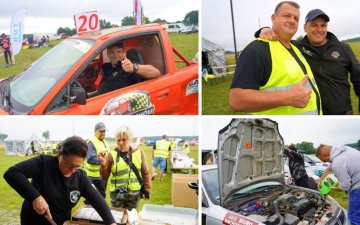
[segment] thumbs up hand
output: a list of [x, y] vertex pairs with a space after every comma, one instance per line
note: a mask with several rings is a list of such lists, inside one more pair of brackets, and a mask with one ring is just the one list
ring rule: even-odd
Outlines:
[[306, 75], [303, 79], [288, 90], [288, 105], [298, 108], [305, 108], [308, 103], [311, 96], [311, 89], [310, 89], [304, 86], [308, 81], [309, 77]]
[[123, 58], [121, 62], [123, 70], [128, 73], [133, 73], [134, 69], [133, 63], [128, 59], [127, 60], [126, 54], [125, 52]]

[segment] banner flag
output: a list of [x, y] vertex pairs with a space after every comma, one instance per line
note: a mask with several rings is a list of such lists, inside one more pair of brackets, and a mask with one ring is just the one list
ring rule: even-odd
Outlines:
[[141, 2], [141, 0], [134, 0], [133, 3], [134, 12], [133, 13], [134, 19], [134, 23], [135, 25], [139, 25], [143, 24], [143, 8]]
[[10, 32], [10, 39], [12, 50], [12, 54], [15, 55], [19, 53], [21, 49], [23, 39], [24, 21], [25, 14], [27, 10], [26, 8], [20, 8], [13, 14], [11, 23]]

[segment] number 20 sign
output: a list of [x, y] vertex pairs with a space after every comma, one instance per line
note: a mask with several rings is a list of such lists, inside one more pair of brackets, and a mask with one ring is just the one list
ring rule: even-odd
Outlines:
[[89, 12], [85, 12], [80, 14], [74, 15], [75, 24], [77, 31], [77, 33], [82, 33], [92, 31], [100, 30], [100, 27], [99, 18], [97, 14], [97, 11], [93, 11]]

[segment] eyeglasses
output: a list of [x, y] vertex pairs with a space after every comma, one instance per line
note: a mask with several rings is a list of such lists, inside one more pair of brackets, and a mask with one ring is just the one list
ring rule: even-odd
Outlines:
[[84, 164], [83, 163], [80, 165], [75, 165], [67, 161], [65, 157], [63, 155], [62, 157], [66, 168], [70, 170], [73, 169], [77, 170], [82, 169], [84, 168]]

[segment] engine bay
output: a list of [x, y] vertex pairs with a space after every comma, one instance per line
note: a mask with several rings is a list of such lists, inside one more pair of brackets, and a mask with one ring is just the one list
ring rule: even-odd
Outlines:
[[319, 225], [326, 224], [335, 219], [340, 209], [337, 205], [331, 202], [330, 198], [324, 196], [320, 196], [318, 193], [285, 185], [272, 191], [260, 193], [247, 198], [243, 198], [236, 201], [229, 202], [225, 204], [225, 208], [253, 219], [259, 222], [261, 222], [267, 225], [277, 225], [281, 224], [286, 225]]

